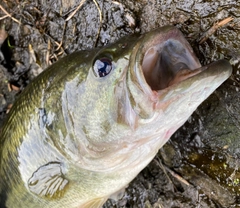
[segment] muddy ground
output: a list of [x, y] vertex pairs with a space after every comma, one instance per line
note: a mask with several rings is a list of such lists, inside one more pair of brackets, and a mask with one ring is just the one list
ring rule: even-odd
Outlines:
[[[108, 0], [95, 2], [88, 0], [71, 16], [80, 3], [80, 0], [37, 0], [2, 0], [0, 4], [0, 43], [1, 47], [0, 60], [1, 65], [0, 72], [0, 114], [2, 123], [11, 105], [28, 83], [43, 70], [57, 60], [73, 51], [96, 47], [100, 47], [117, 40], [121, 37], [138, 32], [143, 33], [164, 25], [174, 25], [182, 31], [192, 46], [200, 61], [204, 65], [216, 60], [224, 58], [230, 61], [233, 66], [233, 75], [211, 96], [201, 105], [181, 129], [176, 132], [168, 143], [161, 149], [156, 157], [138, 176], [128, 187], [122, 199], [117, 202], [110, 200], [103, 207], [131, 207], [192, 208], [199, 207], [203, 208], [240, 207], [240, 172], [239, 168], [240, 162], [240, 98], [239, 94], [240, 80], [239, 65], [240, 57], [240, 1], [234, 0], [197, 0], [193, 1], [181, 0], [158, 0], [114, 1]], [[212, 34], [200, 45], [201, 39], [213, 25], [217, 30]], [[233, 20], [217, 29], [217, 23], [231, 16]]]

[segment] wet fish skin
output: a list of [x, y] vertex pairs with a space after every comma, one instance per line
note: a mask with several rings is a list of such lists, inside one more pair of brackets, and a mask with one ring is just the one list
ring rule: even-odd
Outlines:
[[[182, 35], [175, 27], [167, 26], [143, 35], [135, 35], [124, 38], [116, 43], [101, 49], [77, 52], [67, 56], [51, 66], [42, 73], [30, 84], [26, 88], [22, 94], [16, 101], [10, 112], [1, 134], [0, 161], [0, 207], [9, 207], [13, 208], [32, 207], [101, 207], [106, 200], [113, 194], [126, 186], [153, 158], [161, 146], [165, 144], [170, 137], [188, 118], [200, 103], [206, 99], [231, 73], [231, 65], [226, 61], [222, 60], [202, 68], [189, 45]], [[168, 82], [160, 85], [156, 82], [163, 80], [146, 75], [153, 73], [160, 77], [164, 76], [156, 70], [162, 67], [161, 61], [169, 68], [173, 68], [178, 65], [188, 66], [189, 73], [179, 73], [180, 69], [169, 72]], [[105, 58], [112, 61], [112, 69], [109, 74], [103, 77], [96, 77], [95, 65], [97, 60], [101, 60]], [[171, 54], [172, 61], [159, 60], [159, 54], [163, 47]], [[156, 62], [150, 69], [146, 68], [149, 60]], [[181, 77], [181, 82], [177, 81], [175, 77]], [[168, 57], [168, 53], [161, 52], [164, 56]], [[183, 50], [184, 58], [179, 57]], [[142, 62], [147, 63], [144, 68]]]

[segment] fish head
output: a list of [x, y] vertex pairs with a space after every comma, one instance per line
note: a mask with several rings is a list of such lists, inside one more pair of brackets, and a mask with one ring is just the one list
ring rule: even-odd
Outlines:
[[[151, 161], [157, 152], [168, 140], [171, 136], [189, 117], [202, 102], [220, 85], [230, 76], [232, 68], [227, 61], [221, 60], [202, 67], [189, 44], [185, 39], [183, 35], [176, 27], [166, 26], [140, 36], [133, 35], [97, 51], [91, 59], [91, 65], [86, 80], [81, 83], [81, 87], [76, 88], [77, 94], [73, 96], [77, 104], [72, 116], [77, 130], [76, 138], [80, 138], [81, 167], [89, 170], [100, 171], [123, 170], [139, 165], [138, 172]], [[63, 102], [74, 103], [64, 99]]]

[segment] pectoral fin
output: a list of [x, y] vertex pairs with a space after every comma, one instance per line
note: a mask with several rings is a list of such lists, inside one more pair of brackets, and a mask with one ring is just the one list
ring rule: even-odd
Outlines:
[[113, 194], [108, 198], [110, 198], [116, 201], [121, 200], [119, 199], [123, 198], [125, 191], [125, 190], [128, 185], [126, 186]]
[[42, 197], [47, 197], [51, 198], [54, 197], [58, 197], [62, 195], [68, 182], [69, 181], [65, 178], [64, 177], [64, 173], [63, 175], [62, 170], [61, 163], [57, 162], [52, 162], [42, 166], [35, 171], [32, 176], [28, 181], [28, 186], [31, 192]]
[[90, 201], [89, 201], [81, 206], [81, 208], [102, 208], [102, 207], [106, 201], [107, 201], [108, 197], [104, 198], [96, 198]]

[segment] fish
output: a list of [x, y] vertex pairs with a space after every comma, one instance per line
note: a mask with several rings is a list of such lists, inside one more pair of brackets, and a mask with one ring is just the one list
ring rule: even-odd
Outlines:
[[0, 207], [15, 208], [34, 208], [38, 207], [53, 208], [101, 208], [107, 199], [115, 196], [123, 190], [154, 157], [158, 151], [178, 128], [182, 126], [200, 104], [224, 82], [232, 74], [232, 68], [227, 60], [221, 60], [202, 66], [191, 47], [180, 30], [173, 26], [165, 26], [143, 34], [133, 34], [105, 47], [75, 52], [64, 57], [46, 69], [28, 85], [17, 99], [10, 111], [1, 132], [0, 144]]

